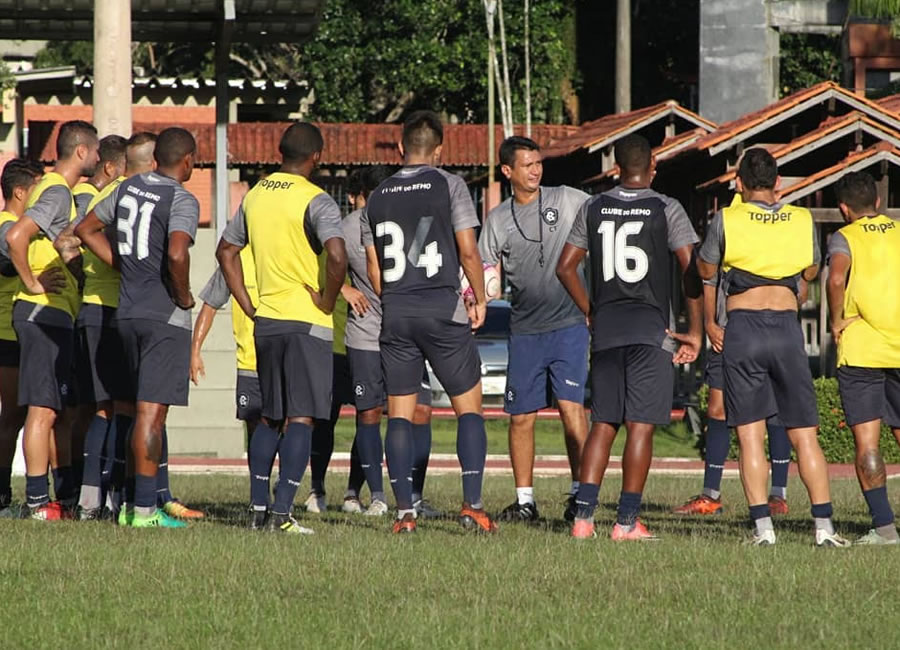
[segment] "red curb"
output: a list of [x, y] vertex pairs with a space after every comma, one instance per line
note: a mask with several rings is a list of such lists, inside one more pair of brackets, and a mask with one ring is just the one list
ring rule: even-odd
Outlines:
[[[455, 413], [452, 408], [442, 407], [437, 407], [432, 409], [432, 417], [440, 419], [451, 418], [455, 418]], [[483, 408], [483, 415], [485, 419], [501, 419], [509, 416], [501, 408]], [[557, 409], [542, 409], [537, 412], [538, 419], [559, 419], [559, 413]], [[672, 409], [670, 418], [674, 421], [682, 421], [685, 416], [685, 409]], [[351, 406], [343, 406], [340, 411], [340, 417], [355, 417], [355, 408]], [[590, 409], [585, 408], [586, 413], [590, 413]]]

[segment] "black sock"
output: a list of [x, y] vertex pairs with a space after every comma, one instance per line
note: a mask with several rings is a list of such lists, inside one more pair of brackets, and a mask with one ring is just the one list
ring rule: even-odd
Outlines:
[[156, 486], [157, 504], [161, 506], [168, 502], [174, 500], [170, 490], [168, 464], [168, 440], [166, 427], [164, 426], [161, 433], [161, 448], [160, 459], [156, 476], [157, 481]]
[[100, 484], [102, 493], [106, 494], [110, 489], [110, 485], [112, 481], [112, 475], [115, 462], [115, 452], [117, 424], [116, 417], [113, 417], [108, 423], [104, 440], [101, 462], [101, 479]]
[[359, 458], [358, 447], [356, 437], [351, 448], [350, 461], [350, 467], [348, 481], [347, 492], [354, 494], [358, 499], [363, 485], [366, 479]]
[[432, 438], [432, 431], [430, 422], [423, 424], [413, 424], [414, 453], [412, 473], [412, 488], [414, 500], [422, 498], [429, 459], [431, 450]]
[[484, 469], [486, 460], [487, 442], [484, 420], [481, 415], [473, 413], [462, 414], [458, 419], [457, 442], [457, 453], [462, 470], [463, 496], [464, 502], [475, 508], [482, 507], [481, 499]]
[[269, 488], [271, 471], [279, 444], [279, 434], [261, 421], [251, 435], [248, 454], [250, 469], [251, 505], [269, 507]]
[[868, 505], [874, 527], [877, 528], [891, 524], [894, 520], [894, 515], [889, 502], [885, 485], [862, 492]]
[[39, 475], [26, 475], [26, 500], [28, 507], [35, 508], [49, 503], [49, 493], [48, 478], [46, 473]]
[[788, 472], [790, 467], [792, 447], [784, 426], [768, 424], [768, 434], [769, 453], [771, 461], [771, 478], [772, 492], [784, 498], [788, 480]]
[[704, 494], [713, 498], [719, 498], [722, 475], [730, 444], [730, 431], [725, 421], [711, 418], [710, 417], [706, 434], [706, 453], [704, 475]]
[[69, 466], [64, 467], [52, 468], [52, 473], [54, 490], [54, 494], [57, 501], [68, 501], [74, 497], [74, 491], [75, 487], [73, 475], [73, 468]]
[[576, 517], [580, 519], [591, 519], [597, 506], [598, 497], [600, 485], [596, 484], [581, 482], [576, 495], [576, 507], [577, 505]]
[[325, 478], [334, 447], [334, 423], [329, 420], [322, 420], [316, 419], [312, 431], [312, 439], [310, 456], [309, 460], [311, 476], [311, 491], [318, 495], [325, 495]]
[[385, 444], [385, 449], [389, 476], [397, 504], [398, 510], [412, 510], [412, 491], [411, 472], [413, 457], [412, 422], [402, 418], [389, 418], [388, 423]]
[[136, 474], [134, 478], [135, 491], [134, 496], [134, 508], [143, 510], [142, 514], [147, 515], [157, 508], [157, 495], [156, 491], [157, 481], [157, 476], [149, 476], [140, 474]]
[[101, 457], [110, 424], [108, 420], [96, 414], [91, 421], [85, 436], [84, 451], [84, 461], [81, 484], [86, 486], [95, 487], [101, 487], [102, 461]]
[[361, 468], [365, 475], [366, 481], [369, 486], [370, 493], [383, 492], [383, 471], [382, 464], [384, 455], [379, 423], [371, 424], [361, 424], [357, 424], [356, 442]]
[[115, 506], [120, 506], [125, 503], [133, 503], [134, 492], [133, 487], [133, 477], [127, 477], [126, 473], [133, 425], [134, 421], [132, 417], [127, 415], [116, 414], [114, 418], [114, 461], [111, 476], [111, 490], [114, 495]]
[[290, 514], [296, 493], [310, 459], [312, 427], [302, 423], [289, 423], [286, 428], [279, 449], [280, 466], [279, 479], [272, 508], [272, 512], [279, 514]]
[[622, 491], [620, 496], [617, 513], [617, 523], [623, 526], [630, 526], [635, 524], [640, 512], [642, 494]]

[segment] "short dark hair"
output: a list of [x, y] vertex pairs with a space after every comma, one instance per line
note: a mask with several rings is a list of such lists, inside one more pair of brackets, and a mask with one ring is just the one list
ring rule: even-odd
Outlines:
[[189, 131], [180, 127], [171, 127], [163, 130], [157, 138], [154, 150], [154, 157], [160, 167], [170, 167], [176, 165], [186, 156], [196, 151], [196, 141]]
[[513, 166], [515, 162], [516, 152], [520, 150], [533, 151], [540, 151], [539, 145], [533, 140], [527, 137], [514, 135], [504, 140], [501, 144], [499, 150], [499, 161], [501, 165]]
[[614, 145], [614, 155], [615, 161], [619, 167], [620, 173], [629, 174], [641, 173], [649, 169], [652, 155], [652, 149], [647, 138], [639, 134], [633, 133], [623, 137]]
[[124, 160], [126, 151], [127, 141], [124, 137], [117, 135], [108, 135], [99, 140], [99, 162], [102, 164], [108, 162], [115, 162], [120, 160]]
[[346, 190], [349, 195], [359, 196], [362, 195], [363, 189], [363, 182], [364, 168], [357, 168], [350, 173], [347, 178], [347, 185]]
[[427, 154], [434, 151], [443, 142], [443, 126], [439, 116], [435, 112], [428, 110], [418, 110], [410, 114], [404, 123], [402, 133], [402, 143], [405, 151], [420, 154]]
[[158, 140], [157, 135], [151, 132], [144, 131], [135, 133], [127, 140], [126, 146], [130, 148], [140, 146], [152, 142], [154, 143]]
[[303, 163], [316, 153], [321, 152], [324, 147], [324, 140], [320, 130], [314, 124], [307, 122], [298, 122], [293, 124], [284, 131], [279, 144], [279, 150], [284, 162]]
[[750, 190], [774, 189], [778, 175], [778, 169], [777, 162], [770, 152], [761, 147], [754, 147], [745, 152], [740, 162], [737, 174], [741, 180], [744, 187]]
[[385, 180], [393, 174], [390, 169], [383, 165], [373, 165], [364, 171], [362, 179], [362, 195], [366, 198]]
[[9, 200], [13, 197], [13, 193], [16, 188], [29, 188], [44, 171], [34, 162], [25, 159], [17, 158], [7, 162], [0, 175], [0, 187], [4, 200]]
[[97, 129], [91, 124], [82, 120], [74, 120], [65, 122], [61, 126], [57, 138], [56, 147], [57, 159], [67, 159], [73, 155], [78, 145], [85, 144], [92, 144], [98, 140]]
[[875, 210], [878, 196], [875, 180], [868, 172], [852, 172], [846, 174], [837, 182], [835, 190], [838, 201], [845, 204], [855, 212], [866, 210]]

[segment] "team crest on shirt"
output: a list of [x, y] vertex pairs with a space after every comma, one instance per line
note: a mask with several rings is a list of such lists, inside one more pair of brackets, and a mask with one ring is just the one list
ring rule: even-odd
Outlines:
[[559, 218], [559, 211], [555, 208], [551, 207], [544, 209], [541, 215], [545, 223], [549, 226], [553, 226], [557, 225]]
[[366, 390], [365, 385], [361, 383], [356, 383], [354, 390], [356, 397], [361, 398], [365, 396]]

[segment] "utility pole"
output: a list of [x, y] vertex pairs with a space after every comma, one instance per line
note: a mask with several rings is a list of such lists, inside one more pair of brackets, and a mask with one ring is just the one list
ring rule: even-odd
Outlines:
[[94, 68], [93, 91], [93, 122], [101, 137], [112, 134], [130, 137], [132, 130], [132, 67], [131, 44], [131, 2], [127, 0], [94, 0]]
[[620, 113], [631, 111], [631, 15], [630, 0], [617, 0], [616, 70], [615, 81], [615, 112]]
[[489, 188], [494, 185], [495, 179], [495, 97], [494, 74], [495, 51], [493, 35], [494, 25], [494, 12], [496, 8], [496, 0], [484, 0], [488, 32], [488, 66], [487, 70], [488, 92], [488, 176]]
[[531, 85], [530, 62], [530, 0], [524, 0], [524, 48], [525, 70], [525, 94], [526, 116], [526, 136], [531, 138], [531, 123], [532, 119], [531, 108]]

